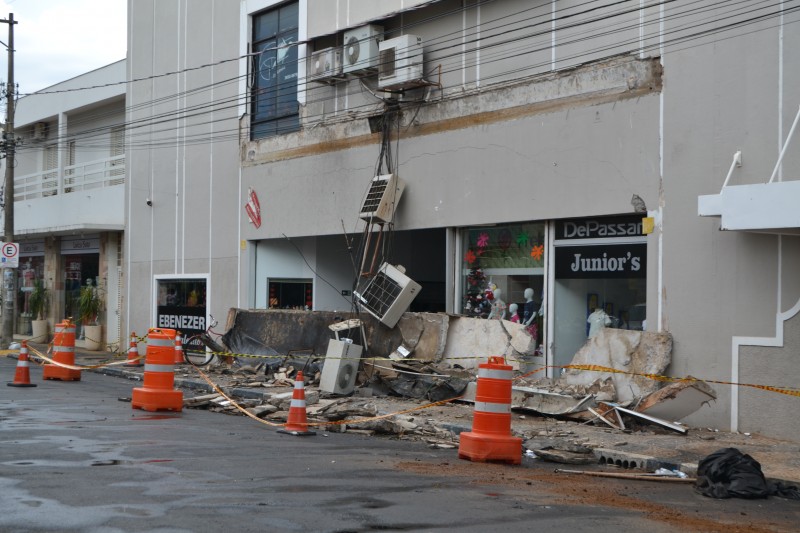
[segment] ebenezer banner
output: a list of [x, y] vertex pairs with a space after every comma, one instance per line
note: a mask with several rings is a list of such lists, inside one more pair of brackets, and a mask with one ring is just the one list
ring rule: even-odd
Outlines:
[[191, 306], [157, 306], [156, 327], [159, 328], [174, 329], [180, 331], [183, 336], [186, 337], [205, 331], [206, 327], [206, 308], [203, 306], [189, 307]]
[[646, 278], [646, 244], [616, 244], [614, 245], [575, 246], [556, 246], [555, 251], [555, 275], [557, 279], [573, 279], [604, 278], [608, 279], [637, 278]]

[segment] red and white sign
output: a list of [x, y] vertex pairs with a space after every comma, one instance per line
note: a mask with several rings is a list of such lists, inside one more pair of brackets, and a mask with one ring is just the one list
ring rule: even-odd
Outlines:
[[4, 243], [0, 243], [0, 249], [1, 253], [0, 258], [0, 266], [10, 268], [17, 268], [19, 265], [19, 243]]
[[252, 188], [248, 188], [248, 200], [245, 206], [245, 210], [251, 223], [257, 228], [260, 228], [261, 223], [260, 206], [256, 192]]

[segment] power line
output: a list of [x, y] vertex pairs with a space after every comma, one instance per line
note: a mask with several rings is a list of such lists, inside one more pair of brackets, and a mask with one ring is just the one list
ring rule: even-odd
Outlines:
[[[166, 134], [185, 127], [190, 128], [232, 120], [231, 116], [194, 123], [186, 123], [192, 119], [208, 115], [208, 111], [221, 112], [237, 108], [249, 102], [249, 94], [236, 94], [223, 99], [167, 111], [120, 124], [131, 132], [139, 128], [170, 124], [180, 120], [185, 122], [183, 126], [170, 126], [147, 133]], [[733, 23], [720, 25], [666, 40], [661, 45], [669, 45], [688, 42], [779, 16], [796, 12], [796, 7], [771, 12]], [[127, 109], [132, 110], [143, 110], [154, 105], [184, 99], [191, 95], [222, 86], [227, 83], [237, 83], [240, 76], [174, 95], [165, 96], [151, 102], [139, 103]], [[598, 38], [623, 33], [639, 26], [638, 22], [631, 22], [630, 25], [621, 27], [609, 26], [600, 27], [593, 33], [586, 31], [582, 37], [577, 37], [570, 41], [559, 43], [562, 47]], [[613, 43], [609, 45], [582, 51], [558, 61], [581, 60], [596, 54], [610, 51], [623, 45], [632, 45], [628, 52], [639, 51], [639, 37]], [[508, 50], [498, 52], [496, 57], [483, 55], [481, 59], [483, 65], [506, 60], [535, 52], [549, 49], [549, 44], [544, 42], [540, 47], [530, 49], [531, 44], [512, 55]], [[752, 8], [754, 2], [736, 2], [724, 1], [710, 6], [705, 2], [693, 2], [701, 5], [693, 10], [677, 11], [673, 14], [665, 14], [665, 18], [676, 19], [705, 11], [709, 12], [725, 4], [737, 5], [746, 4]], [[238, 128], [227, 130], [218, 130], [211, 141], [205, 133], [184, 138], [192, 142], [213, 142], [213, 140], [239, 140]], [[496, 79], [545, 66], [549, 62], [543, 61], [537, 64], [498, 72], [488, 77], [483, 77], [482, 81]], [[137, 145], [130, 141], [130, 148], [143, 148], [147, 149], [163, 146], [174, 146], [175, 142], [174, 138], [161, 141], [150, 138], [147, 142]], [[550, 34], [550, 30], [528, 34], [507, 39], [503, 44], [510, 44]], [[622, 15], [618, 12], [614, 15], [607, 15], [601, 18], [582, 21], [569, 28], [579, 28]], [[68, 136], [85, 140], [102, 135], [103, 129], [98, 127], [94, 132]], [[708, 22], [666, 31], [664, 36], [705, 26]], [[375, 104], [365, 104], [360, 106], [349, 107], [346, 112], [374, 109]], [[756, 12], [751, 8], [748, 12], [736, 11], [725, 13], [727, 18]], [[326, 115], [307, 115], [303, 118], [307, 124]], [[644, 36], [644, 41], [662, 36], [657, 31]], [[315, 101], [307, 101], [307, 106], [332, 100], [329, 98], [321, 98]], [[444, 71], [447, 73], [459, 70], [463, 67], [459, 65]], [[651, 51], [660, 45], [653, 44], [641, 48]], [[498, 46], [497, 42], [478, 49], [483, 50]], [[645, 25], [654, 25], [660, 21], [657, 17]], [[717, 14], [713, 21], [718, 23], [724, 21]], [[440, 59], [451, 57], [461, 58], [461, 52]], [[341, 120], [350, 120], [349, 115], [344, 115]], [[460, 42], [448, 48], [463, 46]], [[624, 14], [629, 14], [637, 10], [626, 10]], [[148, 134], [140, 133], [134, 137], [142, 137]], [[659, 4], [653, 3], [649, 8]], [[489, 39], [485, 35], [482, 40]], [[298, 83], [298, 91], [302, 89]]]

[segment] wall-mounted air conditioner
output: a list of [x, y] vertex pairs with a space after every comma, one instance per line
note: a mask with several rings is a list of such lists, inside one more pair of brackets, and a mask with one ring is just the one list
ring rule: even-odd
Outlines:
[[344, 32], [343, 57], [343, 72], [352, 74], [377, 69], [379, 58], [379, 42], [383, 40], [383, 27], [376, 25], [366, 25]]
[[43, 141], [47, 139], [48, 133], [48, 124], [44, 122], [38, 122], [34, 124], [31, 134], [31, 139], [35, 141]]
[[379, 88], [387, 90], [397, 90], [421, 85], [423, 81], [423, 53], [422, 38], [414, 35], [404, 35], [399, 37], [383, 41], [379, 45], [379, 75], [378, 84]]
[[421, 289], [421, 286], [406, 276], [401, 268], [397, 268], [387, 263], [383, 263], [375, 276], [369, 280], [363, 290], [353, 292], [362, 308], [363, 308], [388, 327], [393, 328]]
[[400, 178], [393, 174], [387, 174], [374, 177], [371, 182], [360, 211], [360, 218], [369, 221], [377, 223], [387, 223], [393, 220], [396, 207], [404, 190], [404, 183]]
[[342, 75], [342, 51], [340, 47], [330, 47], [312, 53], [309, 62], [308, 78], [312, 81], [327, 83], [331, 81], [331, 79]]

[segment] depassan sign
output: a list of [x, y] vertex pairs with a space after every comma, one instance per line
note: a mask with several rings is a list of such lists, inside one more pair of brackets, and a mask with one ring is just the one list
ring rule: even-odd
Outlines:
[[614, 238], [642, 236], [642, 216], [625, 216], [623, 217], [608, 217], [589, 219], [564, 220], [556, 222], [556, 240]]
[[587, 279], [592, 278], [617, 279], [646, 278], [646, 244], [637, 244], [625, 244], [585, 246], [556, 246], [555, 251], [555, 274], [557, 279]]

